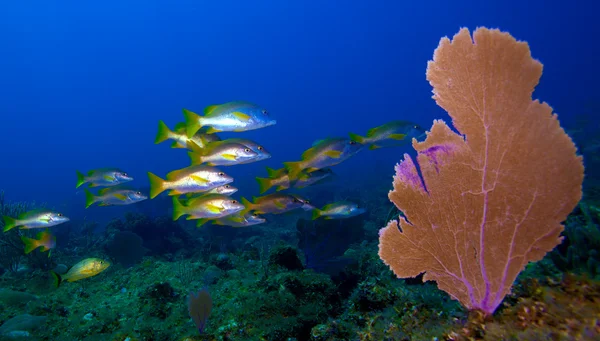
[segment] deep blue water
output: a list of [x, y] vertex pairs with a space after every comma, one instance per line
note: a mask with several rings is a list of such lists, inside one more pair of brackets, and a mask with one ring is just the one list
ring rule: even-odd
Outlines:
[[[261, 142], [274, 156], [265, 162], [226, 168], [246, 196], [259, 193], [253, 177], [266, 175], [264, 166], [279, 168], [282, 161], [293, 161], [317, 139], [330, 136], [346, 136], [348, 132], [365, 133], [366, 129], [396, 119], [412, 120], [428, 128], [434, 118], [449, 118], [431, 99], [431, 88], [425, 78], [426, 62], [431, 59], [441, 37], [454, 35], [462, 27], [484, 26], [501, 29], [530, 44], [533, 56], [544, 64], [544, 74], [534, 96], [551, 104], [565, 125], [599, 97], [597, 43], [600, 31], [597, 21], [598, 5], [591, 1], [411, 1], [96, 1], [0, 1], [0, 188], [6, 191], [7, 199], [43, 202], [71, 215], [103, 214], [112, 208], [83, 209], [84, 195], [75, 191], [75, 170], [85, 171], [101, 167], [120, 167], [136, 177], [134, 185], [147, 186], [147, 170], [162, 176], [170, 170], [187, 167], [189, 160], [184, 150], [172, 150], [167, 143], [153, 145], [159, 118], [171, 126], [183, 120], [182, 107], [199, 112], [207, 105], [236, 100], [253, 101], [269, 109], [279, 123], [275, 126], [238, 135]], [[394, 164], [407, 148], [364, 152], [334, 169], [343, 176], [378, 176], [390, 182]]]

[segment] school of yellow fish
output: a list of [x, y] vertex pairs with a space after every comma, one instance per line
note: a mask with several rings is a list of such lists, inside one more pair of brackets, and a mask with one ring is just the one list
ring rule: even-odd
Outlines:
[[[413, 137], [423, 136], [425, 130], [410, 121], [393, 121], [369, 130], [365, 136], [350, 133], [348, 137], [334, 137], [317, 141], [302, 154], [299, 161], [285, 162], [282, 168], [277, 170], [267, 167], [267, 177], [256, 177], [261, 195], [275, 187], [275, 192], [248, 200], [244, 197], [239, 201], [230, 196], [239, 190], [231, 184], [235, 179], [219, 168], [270, 159], [271, 155], [260, 143], [242, 138], [232, 138], [223, 140], [216, 134], [222, 132], [243, 132], [275, 125], [276, 121], [266, 109], [249, 102], [235, 101], [206, 107], [202, 116], [183, 108], [184, 122], [178, 123], [172, 130], [160, 120], [155, 145], [172, 139], [172, 148], [187, 148], [191, 163], [188, 167], [171, 171], [162, 178], [148, 171], [151, 199], [166, 191], [173, 201], [173, 221], [185, 215], [187, 220], [196, 220], [198, 227], [206, 223], [236, 227], [256, 225], [267, 221], [260, 215], [285, 213], [300, 208], [312, 212], [312, 218], [337, 219], [349, 218], [366, 212], [358, 204], [346, 201], [340, 201], [326, 205], [320, 209], [312, 206], [308, 200], [296, 194], [280, 192], [292, 188], [299, 189], [314, 185], [333, 175], [331, 167], [341, 163], [363, 150], [397, 146]], [[148, 199], [146, 195], [136, 190], [124, 187], [125, 183], [132, 181], [133, 177], [118, 168], [93, 169], [85, 174], [77, 171], [76, 189], [87, 183], [85, 208], [95, 204], [99, 206], [128, 205]], [[24, 213], [17, 217], [4, 216], [4, 233], [14, 228], [27, 229], [46, 229], [34, 238], [22, 236], [25, 254], [38, 248], [48, 252], [56, 246], [56, 238], [50, 233], [49, 228], [70, 221], [63, 214], [49, 210], [39, 209]], [[87, 258], [74, 265], [69, 271], [62, 275], [52, 272], [56, 286], [65, 281], [75, 281], [96, 275], [110, 266], [108, 261], [95, 258]], [[103, 187], [95, 195], [88, 188]]]

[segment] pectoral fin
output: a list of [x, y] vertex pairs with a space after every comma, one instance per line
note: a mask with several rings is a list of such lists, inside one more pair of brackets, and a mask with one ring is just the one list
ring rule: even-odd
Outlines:
[[329, 150], [324, 153], [325, 155], [331, 158], [340, 158], [342, 153], [339, 151], [333, 150]]
[[196, 175], [191, 175], [190, 178], [194, 181], [200, 184], [205, 184], [209, 182], [210, 181], [206, 179]]
[[241, 112], [234, 112], [231, 114], [240, 120], [243, 121], [248, 121], [250, 118], [250, 116]]
[[398, 140], [402, 140], [406, 138], [406, 135], [404, 134], [393, 134], [389, 135], [390, 140], [391, 139]]
[[113, 196], [122, 201], [125, 201], [127, 198], [128, 197], [124, 195], [119, 193], [115, 193], [114, 195], [113, 193]]

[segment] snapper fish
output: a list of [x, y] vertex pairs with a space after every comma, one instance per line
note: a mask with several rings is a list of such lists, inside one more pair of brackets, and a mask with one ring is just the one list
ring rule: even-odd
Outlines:
[[161, 178], [150, 172], [148, 172], [150, 183], [150, 198], [154, 198], [165, 190], [170, 190], [169, 196], [191, 193], [205, 192], [226, 184], [233, 182], [233, 178], [215, 167], [204, 165], [194, 165], [186, 168], [173, 171], [167, 174], [166, 180]]
[[58, 288], [63, 281], [72, 282], [91, 277], [95, 276], [107, 269], [111, 265], [108, 261], [97, 258], [86, 258], [76, 264], [67, 271], [64, 275], [60, 275], [53, 271], [51, 271], [54, 281], [54, 285]]
[[255, 213], [241, 213], [239, 212], [237, 213], [220, 218], [214, 219], [205, 219], [205, 218], [197, 220], [197, 227], [199, 227], [210, 221], [212, 224], [217, 225], [227, 226], [234, 227], [243, 227], [255, 225], [264, 223], [267, 220]]
[[313, 146], [304, 152], [301, 157], [301, 161], [293, 162], [284, 162], [284, 165], [288, 172], [290, 179], [297, 179], [299, 174], [304, 170], [308, 173], [321, 169], [336, 165], [350, 158], [362, 150], [364, 145], [355, 141], [345, 138], [328, 138], [314, 142]]
[[242, 101], [235, 101], [222, 104], [207, 106], [204, 110], [204, 117], [186, 109], [183, 109], [185, 120], [187, 135], [189, 137], [193, 136], [200, 128], [208, 126], [206, 133], [211, 134], [218, 132], [237, 132], [248, 131], [262, 128], [276, 124], [276, 120], [272, 118], [267, 110], [253, 103]]
[[291, 187], [298, 188], [304, 188], [317, 183], [333, 174], [330, 168], [316, 170], [310, 173], [303, 171], [300, 173], [295, 181], [290, 181], [290, 179], [287, 170], [283, 168], [277, 170], [267, 167], [268, 178], [255, 177], [257, 182], [258, 182], [260, 194], [267, 192], [271, 188], [276, 186], [276, 191], [279, 191], [287, 189]]
[[210, 142], [221, 141], [217, 134], [206, 134], [202, 129], [195, 133], [192, 137], [188, 138], [186, 131], [186, 126], [184, 122], [178, 123], [172, 131], [162, 120], [160, 120], [157, 134], [155, 140], [155, 144], [158, 144], [168, 140], [173, 140], [171, 147], [174, 148], [188, 148], [188, 143], [192, 142], [201, 147], [203, 147]]
[[216, 194], [231, 195], [237, 192], [238, 188], [228, 184], [212, 189], [205, 193], [208, 194]]
[[76, 188], [79, 188], [82, 184], [88, 183], [89, 187], [106, 186], [113, 186], [125, 183], [134, 180], [127, 173], [119, 169], [113, 168], [103, 168], [89, 171], [86, 175], [76, 170], [77, 178]]
[[359, 205], [348, 201], [342, 201], [326, 205], [321, 209], [313, 209], [312, 219], [314, 220], [320, 217], [324, 217], [326, 219], [343, 219], [353, 217], [361, 214], [367, 211], [363, 208], [359, 207]]
[[350, 138], [355, 141], [364, 145], [368, 145], [371, 150], [383, 147], [390, 147], [402, 145], [399, 141], [410, 141], [413, 137], [417, 138], [425, 134], [426, 130], [418, 125], [411, 122], [398, 120], [399, 121], [393, 121], [371, 129], [367, 132], [366, 136], [362, 136], [352, 133], [349, 134]]
[[84, 189], [86, 197], [86, 208], [88, 208], [95, 203], [99, 203], [99, 206], [110, 206], [129, 205], [148, 199], [148, 197], [139, 191], [128, 189], [106, 188], [99, 191], [97, 195], [95, 195], [88, 190]]
[[69, 219], [61, 213], [43, 209], [38, 209], [30, 211], [21, 214], [16, 218], [3, 215], [4, 225], [3, 231], [6, 232], [16, 227], [20, 229], [33, 229], [44, 228], [44, 229], [64, 223], [69, 221]]
[[301, 198], [295, 195], [280, 193], [274, 193], [259, 197], [253, 197], [253, 203], [244, 198], [240, 198], [245, 208], [243, 212], [245, 213], [252, 211], [257, 214], [280, 214], [299, 208], [307, 210], [311, 208], [309, 201]]
[[250, 148], [242, 144], [226, 140], [209, 143], [203, 148], [198, 147], [196, 144], [188, 143], [192, 151], [188, 152], [192, 165], [206, 164], [212, 166], [228, 166], [251, 162], [255, 161], [259, 158], [259, 154], [255, 152]]
[[185, 205], [178, 200], [177, 197], [173, 197], [173, 220], [175, 221], [184, 215], [188, 215], [187, 220], [206, 218], [211, 219], [220, 218], [243, 210], [244, 206], [236, 200], [228, 196], [219, 194], [210, 194], [199, 197], [187, 201]]

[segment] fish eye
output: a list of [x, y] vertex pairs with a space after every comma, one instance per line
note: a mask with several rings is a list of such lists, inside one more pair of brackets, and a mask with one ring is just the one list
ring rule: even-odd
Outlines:
[[245, 148], [244, 151], [246, 152], [250, 152], [250, 149], [249, 148]]
[[64, 216], [60, 213], [57, 214], [58, 217], [61, 217]]
[[351, 140], [350, 142], [349, 140], [349, 144], [352, 145], [356, 144], [356, 142]]
[[231, 200], [232, 205], [233, 204], [236, 204], [237, 202], [237, 200]]
[[218, 175], [220, 176], [224, 176], [225, 175], [224, 172], [219, 172]]
[[141, 195], [141, 192], [137, 191], [139, 192], [136, 192], [137, 195]]
[[414, 125], [413, 127], [414, 129], [418, 129], [420, 127], [418, 125]]
[[257, 149], [262, 151], [264, 148], [262, 146], [258, 146]]
[[310, 204], [311, 203], [307, 200], [304, 200], [305, 205], [306, 204]]
[[225, 185], [225, 188], [230, 188], [232, 186], [228, 185]]
[[268, 111], [266, 109], [262, 109], [261, 111], [264, 115], [268, 115]]
[[123, 173], [125, 172], [121, 173], [122, 176], [127, 176], [127, 173]]

